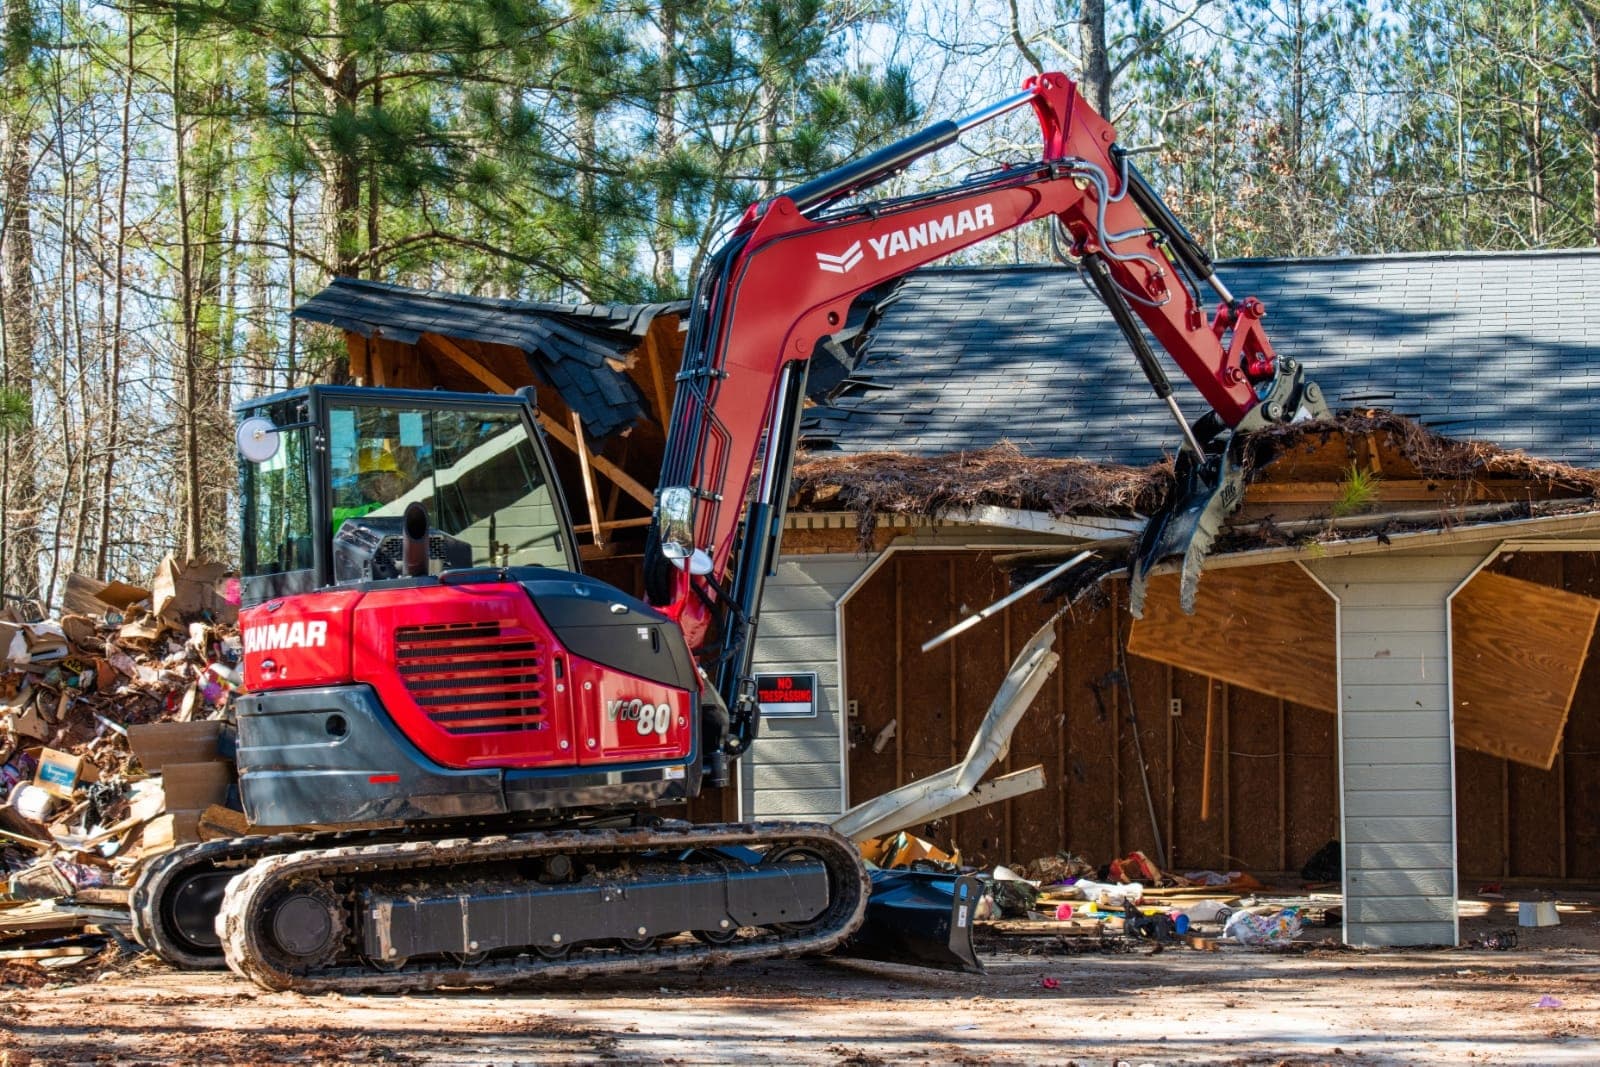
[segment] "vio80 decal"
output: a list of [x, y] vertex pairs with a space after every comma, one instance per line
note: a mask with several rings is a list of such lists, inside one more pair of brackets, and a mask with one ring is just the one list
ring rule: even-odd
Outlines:
[[615, 699], [607, 702], [607, 717], [611, 722], [628, 721], [636, 723], [639, 735], [655, 734], [664, 739], [672, 722], [673, 714], [671, 706], [666, 703], [654, 704], [637, 699]]

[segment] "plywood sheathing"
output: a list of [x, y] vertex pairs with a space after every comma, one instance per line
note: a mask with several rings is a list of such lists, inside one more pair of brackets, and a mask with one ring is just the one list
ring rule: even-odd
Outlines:
[[1151, 580], [1144, 618], [1133, 622], [1128, 652], [1212, 677], [1262, 693], [1329, 712], [1337, 711], [1337, 669], [1335, 647], [1335, 604], [1325, 591], [1297, 564], [1221, 569], [1205, 576], [1194, 615], [1184, 615], [1178, 604], [1178, 575], [1161, 575]]
[[1546, 770], [1553, 765], [1600, 611], [1600, 600], [1500, 574], [1485, 572], [1476, 575], [1456, 596], [1452, 604], [1455, 736], [1459, 746]]

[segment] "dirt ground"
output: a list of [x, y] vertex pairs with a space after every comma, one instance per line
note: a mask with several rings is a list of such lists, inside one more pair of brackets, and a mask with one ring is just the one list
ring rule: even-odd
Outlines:
[[[1517, 948], [1374, 952], [1311, 945], [1280, 952], [1228, 946], [1215, 953], [1142, 945], [1096, 954], [985, 953], [987, 975], [970, 976], [838, 960], [790, 961], [516, 993], [344, 998], [265, 993], [231, 975], [174, 973], [145, 956], [107, 969], [95, 962], [73, 967], [74, 982], [34, 987], [0, 983], [0, 1067], [62, 1063], [659, 1063], [1079, 1063], [1175, 1064], [1596, 1063], [1600, 1054], [1600, 949], [1569, 947], [1575, 925], [1564, 914], [1562, 931], [1524, 931]], [[1496, 924], [1493, 915], [1474, 920], [1486, 930]]]

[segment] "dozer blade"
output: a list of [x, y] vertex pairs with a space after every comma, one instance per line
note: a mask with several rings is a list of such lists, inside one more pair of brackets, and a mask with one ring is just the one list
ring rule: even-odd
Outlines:
[[1142, 618], [1148, 581], [1154, 566], [1171, 557], [1183, 557], [1180, 590], [1180, 606], [1187, 615], [1194, 611], [1199, 579], [1205, 560], [1226, 518], [1236, 510], [1244, 497], [1243, 472], [1234, 448], [1235, 436], [1224, 450], [1201, 459], [1188, 449], [1179, 453], [1175, 468], [1176, 489], [1163, 507], [1153, 514], [1144, 529], [1130, 566], [1130, 611], [1134, 618]]
[[872, 888], [863, 924], [840, 951], [839, 955], [972, 973], [983, 973], [984, 969], [976, 956], [972, 940], [972, 920], [983, 888], [976, 877], [907, 870], [871, 870]]

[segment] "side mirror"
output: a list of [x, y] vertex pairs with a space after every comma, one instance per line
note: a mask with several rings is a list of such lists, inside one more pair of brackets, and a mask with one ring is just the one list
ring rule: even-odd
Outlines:
[[241, 421], [236, 431], [236, 445], [241, 456], [249, 462], [260, 465], [277, 455], [281, 443], [279, 431], [271, 420], [260, 416], [251, 416]]
[[663, 555], [681, 569], [695, 554], [705, 555], [694, 547], [695, 538], [694, 521], [695, 503], [693, 491], [686, 487], [667, 487], [658, 492], [655, 512], [657, 534]]

